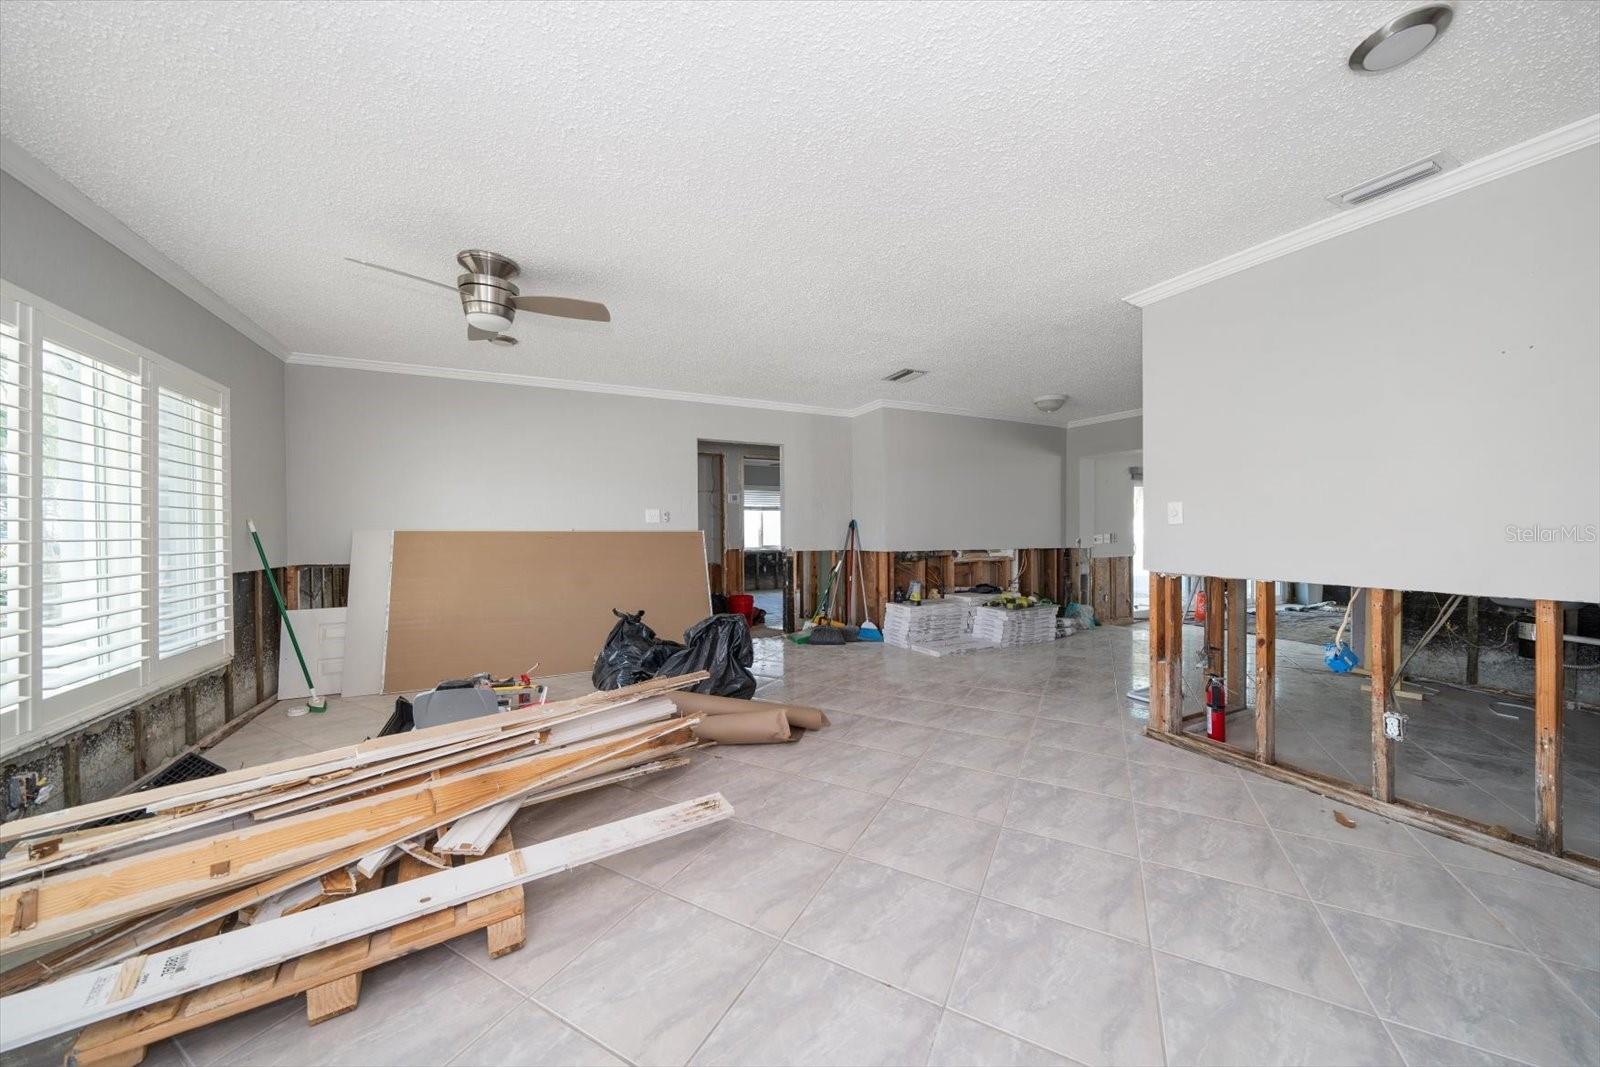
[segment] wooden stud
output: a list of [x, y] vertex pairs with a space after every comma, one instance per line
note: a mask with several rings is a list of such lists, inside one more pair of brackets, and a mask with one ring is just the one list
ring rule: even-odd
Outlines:
[[135, 778], [143, 778], [148, 772], [148, 749], [146, 711], [144, 704], [133, 707], [130, 718], [133, 735]]
[[194, 746], [199, 739], [197, 704], [197, 695], [193, 684], [183, 687], [182, 698], [184, 709], [184, 733], [186, 746]]
[[69, 808], [79, 805], [83, 801], [80, 770], [81, 736], [74, 736], [67, 741], [63, 750], [63, 797], [65, 806]]
[[1394, 798], [1395, 744], [1386, 734], [1384, 718], [1392, 702], [1392, 693], [1397, 665], [1398, 643], [1394, 638], [1396, 632], [1395, 621], [1398, 605], [1396, 591], [1376, 588], [1368, 591], [1368, 610], [1370, 645], [1368, 660], [1371, 672], [1371, 791], [1373, 798], [1389, 802]]
[[300, 610], [300, 568], [296, 566], [284, 566], [283, 571], [283, 576], [281, 588], [283, 596], [285, 610]]
[[1255, 712], [1256, 758], [1259, 763], [1268, 764], [1275, 762], [1275, 632], [1276, 625], [1275, 582], [1258, 580], [1255, 584]]
[[1183, 607], [1181, 578], [1173, 575], [1153, 575], [1151, 594], [1151, 729], [1163, 733], [1180, 732], [1182, 713], [1182, 617]]
[[1246, 582], [1241, 579], [1229, 579], [1224, 583], [1225, 595], [1225, 634], [1226, 638], [1225, 677], [1227, 711], [1246, 708], [1246, 667], [1247, 661]]
[[1539, 600], [1536, 604], [1535, 647], [1535, 779], [1537, 798], [1536, 844], [1543, 850], [1558, 854], [1563, 850], [1562, 801], [1562, 762], [1564, 691], [1564, 622], [1561, 601]]
[[264, 571], [253, 571], [252, 576], [254, 643], [255, 702], [258, 706], [266, 700], [265, 677], [265, 627], [263, 594], [264, 578]]
[[1225, 582], [1220, 578], [1207, 576], [1203, 579], [1206, 598], [1206, 617], [1204, 621], [1204, 634], [1206, 657], [1206, 671], [1208, 675], [1226, 679], [1225, 637], [1226, 633]]
[[1466, 601], [1466, 617], [1465, 624], [1467, 641], [1465, 680], [1467, 685], [1474, 686], [1479, 685], [1479, 650], [1480, 636], [1479, 603], [1477, 596], [1469, 596]]

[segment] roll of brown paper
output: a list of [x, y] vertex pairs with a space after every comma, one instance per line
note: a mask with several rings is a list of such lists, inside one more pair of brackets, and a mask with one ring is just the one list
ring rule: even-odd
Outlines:
[[791, 735], [788, 721], [782, 708], [750, 710], [740, 713], [708, 715], [692, 728], [695, 734], [700, 740], [713, 741], [723, 744], [762, 744], [787, 742]]
[[756, 710], [778, 709], [783, 711], [790, 726], [811, 730], [820, 729], [830, 724], [823, 710], [807, 706], [763, 701], [745, 700], [688, 692], [673, 692], [666, 694], [683, 714], [699, 714], [707, 717], [731, 714], [741, 714]]

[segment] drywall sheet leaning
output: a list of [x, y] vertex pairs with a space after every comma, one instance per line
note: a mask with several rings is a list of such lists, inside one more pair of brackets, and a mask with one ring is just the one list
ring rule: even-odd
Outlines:
[[[308, 668], [321, 695], [344, 693], [343, 678], [345, 659], [347, 616], [346, 607], [317, 609], [296, 609], [287, 613], [288, 620], [293, 626]], [[307, 687], [286, 628], [280, 622], [278, 699], [294, 699], [309, 696], [310, 691]]]
[[347, 605], [348, 619], [342, 693], [347, 696], [371, 695], [383, 692], [385, 647], [387, 643], [389, 599], [394, 532], [390, 530], [357, 530], [352, 532]]
[[646, 610], [645, 621], [664, 637], [680, 638], [683, 630], [710, 614], [710, 597], [701, 532], [550, 532], [396, 531], [394, 538], [384, 690], [395, 693], [429, 688], [442, 680], [488, 670], [502, 675], [523, 671], [538, 662], [540, 675], [588, 670], [615, 620], [611, 609]]

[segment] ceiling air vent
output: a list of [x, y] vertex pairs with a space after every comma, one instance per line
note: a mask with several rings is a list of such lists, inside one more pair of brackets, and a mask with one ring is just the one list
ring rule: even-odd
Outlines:
[[903, 383], [911, 381], [926, 375], [927, 371], [907, 368], [902, 368], [885, 376], [883, 380], [896, 383]]
[[1329, 201], [1342, 208], [1351, 208], [1359, 206], [1455, 168], [1459, 165], [1453, 156], [1445, 152], [1441, 152], [1328, 197]]

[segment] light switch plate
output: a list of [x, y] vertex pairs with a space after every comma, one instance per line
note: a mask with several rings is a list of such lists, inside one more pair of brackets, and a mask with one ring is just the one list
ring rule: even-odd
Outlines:
[[1174, 525], [1183, 523], [1183, 506], [1182, 502], [1168, 502], [1167, 507], [1167, 520], [1168, 524]]
[[646, 524], [659, 524], [662, 520], [662, 514], [660, 509], [650, 508], [646, 508], [644, 514], [644, 520]]

